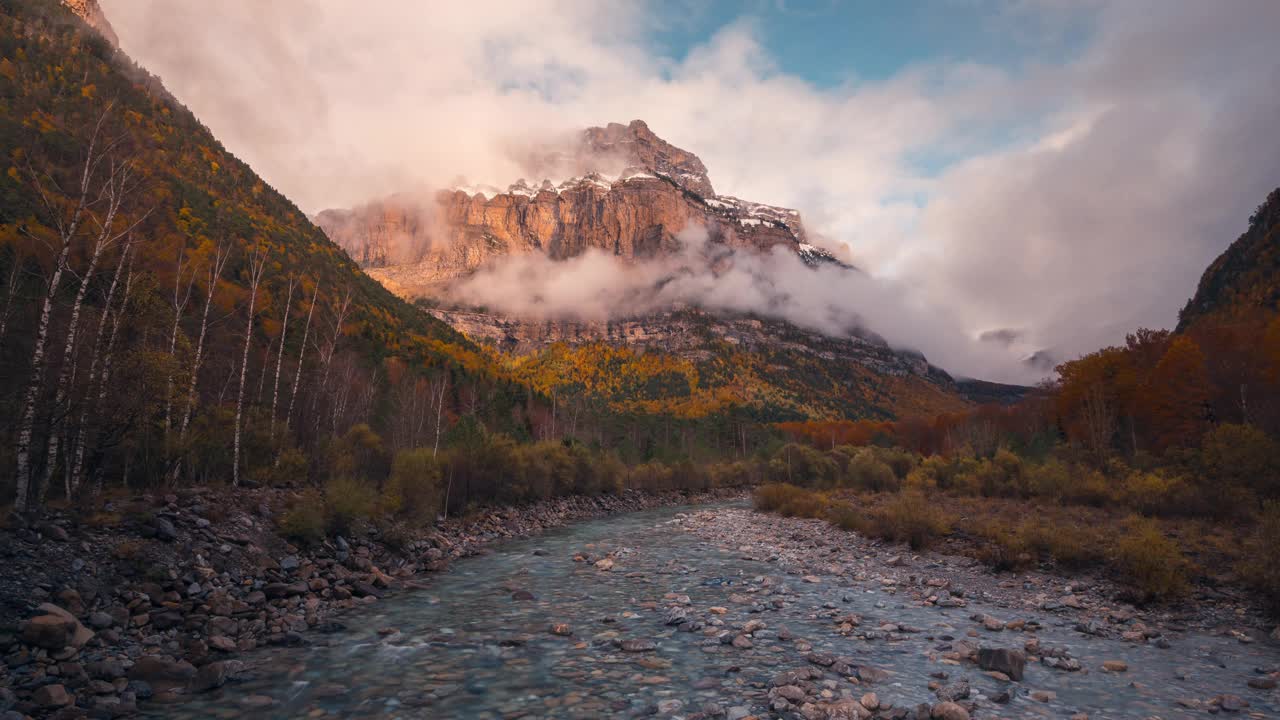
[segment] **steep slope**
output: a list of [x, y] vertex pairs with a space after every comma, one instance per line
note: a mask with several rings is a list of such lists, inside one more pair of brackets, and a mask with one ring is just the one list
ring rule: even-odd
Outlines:
[[1271, 192], [1250, 219], [1247, 230], [1224, 251], [1204, 272], [1194, 295], [1179, 314], [1178, 332], [1182, 332], [1200, 324], [1214, 324], [1253, 319], [1280, 311], [1280, 188]]
[[[460, 386], [498, 389], [480, 413], [493, 412], [493, 427], [520, 429], [521, 390], [501, 381], [491, 360], [450, 327], [407, 304], [371, 279], [292, 204], [232, 154], [155, 80], [64, 6], [44, 0], [17, 0], [0, 5], [0, 273], [0, 416], [0, 465], [36, 479], [33, 492], [42, 497], [53, 483], [71, 489], [85, 479], [131, 475], [130, 482], [150, 482], [178, 471], [213, 479], [231, 479], [234, 454], [251, 474], [270, 472], [275, 455], [295, 445], [311, 451], [360, 422], [385, 432], [391, 421], [389, 364], [408, 370], [395, 378], [447, 374]], [[0, 471], [0, 503], [5, 499], [13, 473]], [[92, 14], [97, 3], [85, 2], [71, 8]]]

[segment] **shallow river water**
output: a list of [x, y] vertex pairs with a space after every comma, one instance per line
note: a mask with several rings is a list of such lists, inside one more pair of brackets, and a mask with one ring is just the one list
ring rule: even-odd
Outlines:
[[[1019, 612], [1017, 617], [1041, 623], [1038, 632], [985, 633], [975, 640], [986, 646], [1019, 647], [1033, 635], [1044, 645], [1068, 649], [1085, 671], [1068, 672], [1028, 663], [1024, 682], [1009, 684], [988, 677], [973, 664], [943, 664], [939, 650], [977, 627], [969, 616], [984, 612], [1008, 618], [1009, 611], [972, 601], [964, 608], [921, 607], [909, 594], [829, 574], [809, 583], [762, 559], [747, 559], [727, 542], [708, 542], [672, 523], [677, 513], [706, 510], [701, 507], [663, 509], [586, 522], [495, 547], [492, 553], [458, 562], [448, 571], [431, 577], [429, 589], [404, 592], [339, 618], [349, 629], [330, 635], [312, 634], [309, 647], [261, 649], [247, 657], [250, 678], [184, 705], [156, 708], [158, 716], [199, 718], [523, 718], [684, 717], [716, 707], [733, 717], [750, 713], [769, 718], [767, 691], [773, 678], [787, 669], [818, 668], [830, 697], [856, 697], [874, 690], [882, 702], [909, 707], [938, 700], [928, 686], [933, 673], [947, 673], [944, 684], [967, 678], [980, 705], [977, 717], [1066, 717], [1082, 711], [1092, 718], [1193, 717], [1207, 712], [1178, 707], [1178, 699], [1205, 700], [1227, 692], [1249, 702], [1245, 716], [1280, 717], [1278, 694], [1246, 687], [1246, 680], [1280, 664], [1280, 648], [1266, 641], [1246, 645], [1228, 637], [1188, 634], [1173, 636], [1167, 649], [1088, 636], [1073, 629], [1075, 619], [1047, 612]], [[839, 655], [852, 665], [883, 670], [888, 676], [862, 685], [805, 660], [812, 652]], [[891, 622], [915, 631], [868, 640], [839, 635], [833, 618], [850, 613], [861, 615], [863, 629]], [[744, 648], [716, 638], [754, 619], [765, 623]], [[688, 618], [712, 625], [686, 632], [667, 624], [669, 609], [685, 601]], [[574, 559], [576, 553], [616, 556], [611, 571]], [[1124, 660], [1128, 673], [1101, 672], [1104, 660]], [[991, 705], [989, 698], [1010, 687], [1015, 697], [1006, 705]], [[1028, 697], [1033, 689], [1056, 694], [1047, 704]], [[627, 641], [653, 641], [653, 650], [642, 650]]]

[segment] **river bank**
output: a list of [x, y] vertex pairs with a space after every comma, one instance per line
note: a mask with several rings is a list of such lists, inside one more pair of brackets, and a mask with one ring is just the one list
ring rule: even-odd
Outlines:
[[756, 514], [738, 504], [651, 510], [569, 525], [528, 539], [507, 541], [434, 577], [429, 587], [345, 616], [349, 628], [327, 635], [312, 634], [306, 647], [269, 647], [246, 656], [243, 670], [225, 687], [164, 708], [163, 716], [176, 719], [300, 717], [331, 718], [615, 718], [841, 720], [931, 718], [1174, 718], [1222, 712], [1273, 718], [1280, 710], [1274, 684], [1280, 671], [1280, 647], [1261, 633], [1187, 626], [1106, 600], [1106, 588], [1072, 587], [1071, 596], [1057, 596], [1063, 579], [991, 575], [960, 558], [929, 554], [908, 555], [815, 522]]
[[185, 694], [214, 690], [236, 676], [242, 666], [238, 658], [261, 646], [298, 646], [307, 642], [306, 633], [340, 632], [344, 625], [334, 615], [377, 602], [400, 590], [420, 588], [426, 575], [444, 570], [453, 561], [479, 554], [498, 541], [533, 535], [575, 521], [669, 505], [724, 499], [734, 493], [722, 492], [691, 496], [678, 492], [559, 498], [524, 507], [487, 510], [465, 519], [452, 519], [409, 537], [381, 537], [375, 530], [301, 549], [280, 536], [275, 522], [298, 494], [280, 489], [243, 489], [234, 493], [194, 488], [166, 495], [120, 498], [105, 503], [93, 513], [51, 512], [36, 518], [8, 517], [0, 532], [0, 654], [0, 717], [119, 717], [137, 713], [140, 702], [164, 702]]

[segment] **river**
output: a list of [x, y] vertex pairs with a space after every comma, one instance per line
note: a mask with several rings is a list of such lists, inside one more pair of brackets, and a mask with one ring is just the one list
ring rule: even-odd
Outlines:
[[[743, 552], [740, 537], [715, 538], [690, 532], [688, 514], [709, 511], [702, 506], [660, 509], [585, 522], [497, 546], [492, 553], [460, 561], [421, 590], [407, 591], [339, 618], [349, 629], [328, 635], [314, 634], [306, 647], [262, 649], [248, 655], [245, 679], [182, 705], [154, 708], [157, 716], [183, 718], [474, 718], [479, 719], [645, 717], [801, 717], [790, 712], [769, 712], [769, 689], [784, 670], [814, 669], [822, 675], [801, 683], [814, 701], [857, 698], [873, 690], [882, 704], [909, 707], [939, 701], [928, 683], [948, 685], [967, 679], [980, 717], [1065, 717], [1084, 712], [1091, 718], [1194, 717], [1207, 711], [1177, 705], [1228, 693], [1249, 703], [1245, 712], [1280, 718], [1276, 690], [1252, 690], [1245, 682], [1280, 666], [1280, 648], [1266, 639], [1246, 645], [1229, 636], [1187, 633], [1168, 636], [1164, 648], [1083, 634], [1071, 615], [1030, 609], [1016, 613], [1038, 629], [988, 633], [970, 617], [981, 612], [1008, 617], [1011, 610], [970, 599], [967, 607], [938, 608], [891, 584], [830, 574], [804, 579], [781, 568], [766, 551]], [[964, 638], [985, 646], [1020, 648], [1030, 638], [1067, 651], [1084, 669], [1073, 673], [1030, 662], [1020, 684], [993, 679], [971, 663], [947, 663], [946, 652]], [[839, 656], [873, 682], [850, 682], [848, 668], [828, 667], [821, 655]], [[839, 634], [839, 618], [852, 613], [862, 618], [857, 637]], [[1102, 672], [1103, 661], [1123, 661], [1128, 672]], [[741, 506], [721, 505], [710, 512], [749, 515]], [[610, 553], [613, 567], [605, 571], [592, 561]], [[765, 627], [741, 632], [753, 620]], [[1006, 705], [992, 702], [1007, 689]]]

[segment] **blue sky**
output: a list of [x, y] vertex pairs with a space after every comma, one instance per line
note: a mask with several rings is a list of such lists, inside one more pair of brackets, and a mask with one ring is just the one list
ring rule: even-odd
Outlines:
[[1015, 3], [975, 0], [715, 0], [658, 0], [654, 41], [660, 51], [678, 61], [718, 31], [734, 23], [750, 23], [781, 72], [799, 77], [821, 88], [831, 88], [842, 84], [882, 81], [912, 65], [963, 62], [1015, 69], [1029, 62], [1058, 63], [1080, 51], [1089, 34], [1090, 17], [1083, 4], [1050, 13], [1030, 12]]

